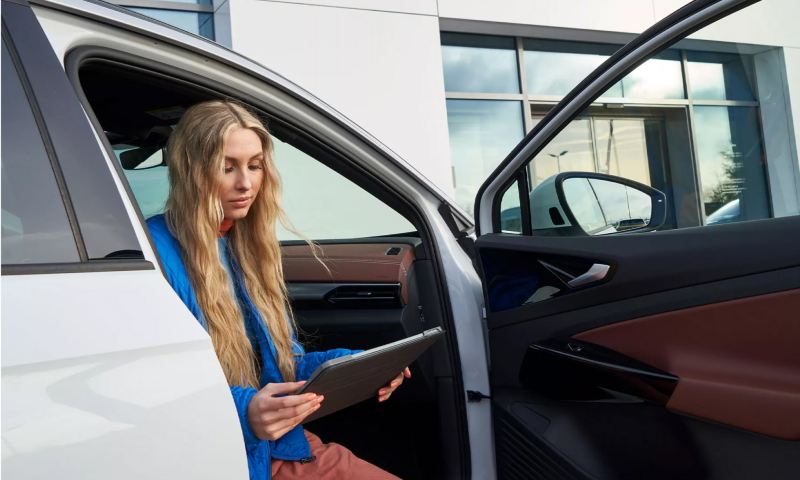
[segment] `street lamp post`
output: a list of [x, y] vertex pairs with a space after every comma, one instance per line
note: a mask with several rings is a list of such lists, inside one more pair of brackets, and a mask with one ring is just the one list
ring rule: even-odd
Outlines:
[[562, 156], [569, 152], [567, 151], [569, 150], [564, 150], [557, 154], [553, 154], [549, 153], [548, 156], [555, 158], [557, 163], [558, 173], [561, 173], [560, 158]]

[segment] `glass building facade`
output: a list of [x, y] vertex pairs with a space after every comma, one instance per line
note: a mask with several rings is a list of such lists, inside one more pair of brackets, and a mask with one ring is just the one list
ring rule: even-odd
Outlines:
[[214, 40], [215, 36], [213, 15], [214, 9], [211, 0], [123, 0], [114, 2], [121, 6], [194, 34]]
[[[567, 171], [589, 171], [625, 177], [664, 191], [674, 201], [667, 222], [675, 227], [772, 217], [754, 56], [738, 53], [675, 48], [649, 59], [613, 86], [554, 138], [531, 162], [528, 173], [531, 189], [554, 174]], [[475, 194], [483, 181], [527, 131], [531, 130], [559, 100], [620, 47], [616, 45], [451, 33], [442, 33], [442, 51], [450, 141], [456, 202], [472, 213]], [[501, 207], [512, 226], [515, 209], [519, 209], [518, 191], [509, 192]]]

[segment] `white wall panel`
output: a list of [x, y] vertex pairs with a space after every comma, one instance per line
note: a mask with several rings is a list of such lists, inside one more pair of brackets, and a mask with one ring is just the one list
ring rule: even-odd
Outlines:
[[653, 5], [649, 0], [497, 0], [490, 1], [482, 0], [439, 0], [439, 17], [444, 18], [464, 19], [484, 21], [561, 27], [638, 33], [643, 31], [655, 21]]
[[377, 137], [447, 192], [452, 193], [449, 151], [438, 21], [435, 16], [412, 15], [253, 0], [230, 0], [232, 45], [235, 50], [273, 69], [312, 92]]
[[[379, 11], [432, 15], [437, 15], [436, 0], [404, 0], [400, 1], [394, 0], [278, 0], [283, 3], [290, 3], [316, 5]], [[270, 0], [261, 0], [264, 1], [272, 1]]]
[[691, 1], [689, 0], [652, 0], [653, 6], [653, 12], [656, 19], [661, 19], [665, 17]]
[[800, 47], [800, 31], [797, 27], [797, 19], [800, 12], [800, 4], [795, 0], [763, 0], [762, 2], [752, 5], [729, 16], [699, 31], [689, 38], [697, 39], [779, 46], [785, 46]]

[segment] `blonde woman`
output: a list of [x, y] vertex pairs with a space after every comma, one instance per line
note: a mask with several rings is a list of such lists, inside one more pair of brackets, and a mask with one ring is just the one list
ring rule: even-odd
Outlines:
[[[241, 423], [251, 479], [326, 478], [397, 478], [355, 456], [338, 444], [325, 444], [300, 426], [303, 419], [320, 407], [325, 398], [314, 394], [293, 395], [321, 362], [352, 352], [344, 349], [306, 353], [296, 341], [282, 270], [281, 253], [275, 230], [276, 222], [285, 218], [280, 204], [281, 186], [272, 156], [272, 139], [263, 124], [241, 105], [227, 101], [208, 101], [188, 108], [173, 132], [167, 145], [170, 191], [164, 214], [149, 219], [147, 223], [170, 284], [211, 337], [217, 355], [228, 382]], [[385, 401], [409, 373], [408, 368], [378, 393], [378, 401]]]

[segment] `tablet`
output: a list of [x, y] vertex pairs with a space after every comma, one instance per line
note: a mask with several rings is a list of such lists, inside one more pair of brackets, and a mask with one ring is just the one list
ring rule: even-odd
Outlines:
[[312, 392], [324, 396], [321, 408], [307, 417], [302, 423], [306, 423], [370, 398], [377, 398], [377, 393], [380, 388], [386, 385], [434, 343], [444, 333], [440, 326], [414, 336], [361, 352], [336, 358], [325, 362], [317, 368], [297, 394]]

